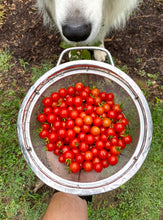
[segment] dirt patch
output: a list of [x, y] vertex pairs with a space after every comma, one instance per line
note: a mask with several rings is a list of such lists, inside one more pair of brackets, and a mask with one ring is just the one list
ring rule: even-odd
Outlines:
[[[26, 92], [31, 85], [30, 78], [31, 74], [30, 70], [31, 66], [36, 66], [48, 59], [53, 59], [53, 63], [55, 67], [58, 57], [62, 50], [59, 46], [61, 41], [60, 35], [55, 31], [43, 26], [42, 20], [34, 6], [34, 0], [5, 0], [1, 3], [5, 6], [5, 14], [2, 25], [0, 27], [0, 40], [1, 50], [9, 49], [13, 54], [13, 61], [14, 65], [9, 73], [1, 74], [1, 83], [0, 88], [4, 91], [8, 89], [12, 89], [18, 92], [20, 88], [25, 88]], [[105, 45], [115, 59], [118, 65], [122, 66], [126, 65], [128, 74], [132, 77], [145, 93], [149, 94], [147, 97], [150, 102], [155, 102], [155, 97], [162, 99], [162, 89], [161, 89], [163, 77], [162, 76], [162, 63], [163, 59], [162, 54], [162, 41], [161, 22], [163, 3], [161, 0], [146, 0], [130, 19], [125, 29], [114, 32], [105, 40]], [[95, 196], [95, 201], [98, 203], [103, 199], [107, 198], [116, 199], [116, 193], [111, 194], [110, 191], [108, 194]], [[18, 59], [22, 59], [28, 63], [27, 68], [25, 72]], [[158, 77], [154, 78], [148, 74], [157, 74]], [[46, 186], [42, 189], [47, 190]]]
[[[115, 59], [119, 66], [126, 65], [130, 76], [137, 82], [140, 87], [150, 93], [150, 101], [155, 101], [154, 97], [162, 98], [162, 91], [160, 87], [162, 84], [162, 64], [163, 56], [162, 58], [161, 25], [162, 8], [163, 4], [161, 0], [146, 0], [130, 19], [125, 29], [114, 32], [105, 40], [105, 45]], [[5, 8], [5, 17], [1, 30], [0, 39], [1, 49], [5, 50], [6, 48], [13, 52], [13, 59], [14, 65], [10, 73], [2, 76], [2, 82], [1, 89], [12, 88], [17, 90], [25, 83], [27, 90], [31, 84], [29, 80], [30, 72], [30, 67], [34, 65], [38, 65], [48, 59], [53, 59], [53, 64], [55, 65], [58, 57], [62, 50], [59, 46], [61, 41], [60, 35], [56, 31], [47, 29], [49, 28], [43, 26], [42, 19], [38, 14], [38, 12], [34, 4], [34, 0], [19, 1], [15, 0], [4, 0], [3, 4]], [[22, 59], [29, 63], [27, 70], [23, 75], [23, 69], [18, 59]], [[149, 78], [147, 74], [148, 74], [158, 74], [157, 79]], [[152, 85], [145, 86], [150, 79]]]

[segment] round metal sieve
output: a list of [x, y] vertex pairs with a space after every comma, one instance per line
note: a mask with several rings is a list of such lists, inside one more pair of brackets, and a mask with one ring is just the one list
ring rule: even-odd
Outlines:
[[[105, 49], [94, 47], [82, 47], [64, 50], [59, 59], [57, 66], [47, 72], [41, 77], [36, 82], [30, 89], [23, 100], [18, 116], [17, 125], [18, 137], [22, 152], [28, 164], [35, 174], [45, 183], [51, 187], [64, 192], [80, 195], [89, 195], [101, 193], [115, 189], [130, 179], [139, 169], [142, 165], [148, 153], [152, 139], [152, 123], [151, 114], [146, 99], [138, 86], [129, 76], [114, 66], [110, 53]], [[110, 166], [102, 171], [101, 173], [97, 173], [94, 171], [89, 172], [81, 171], [75, 174], [69, 174], [65, 168], [65, 165], [58, 162], [58, 157], [52, 152], [44, 151], [45, 141], [40, 139], [37, 131], [40, 127], [40, 124], [37, 120], [37, 115], [42, 112], [43, 108], [42, 101], [44, 97], [49, 96], [52, 92], [56, 92], [59, 88], [71, 86], [80, 81], [85, 85], [91, 87], [94, 85], [102, 91], [114, 93], [116, 103], [123, 103], [123, 108], [125, 115], [130, 120], [130, 127], [131, 135], [133, 140], [131, 144], [127, 145], [119, 157], [119, 163], [115, 166]], [[92, 60], [83, 60], [73, 61], [61, 64], [61, 62], [63, 55], [71, 50], [75, 50], [78, 49], [85, 49], [100, 50], [106, 53], [111, 63], [111, 64], [104, 63]]]

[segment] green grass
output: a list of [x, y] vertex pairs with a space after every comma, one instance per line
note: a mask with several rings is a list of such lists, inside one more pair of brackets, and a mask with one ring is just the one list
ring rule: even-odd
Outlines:
[[[13, 90], [4, 92], [0, 91], [0, 156], [0, 211], [0, 219], [5, 220], [39, 220], [47, 206], [47, 199], [50, 195], [49, 191], [42, 193], [34, 193], [32, 189], [35, 183], [35, 175], [27, 165], [21, 152], [18, 141], [16, 127], [17, 117], [21, 102], [25, 95], [22, 92], [20, 87], [20, 94], [15, 94]], [[98, 208], [94, 209], [94, 200], [88, 207], [89, 220], [106, 220], [110, 219], [115, 220], [159, 220], [161, 201], [163, 197], [162, 180], [161, 181], [162, 172], [162, 151], [161, 153], [162, 140], [163, 120], [162, 122], [163, 106], [159, 101], [155, 106], [151, 108], [154, 129], [151, 149], [143, 166], [135, 176], [120, 188], [116, 197], [116, 201], [113, 200], [109, 206], [107, 201], [103, 201], [99, 204]], [[54, 66], [47, 60], [45, 63], [40, 65], [40, 67], [33, 67], [32, 70], [33, 73], [32, 78], [33, 82], [44, 73]], [[10, 69], [12, 65], [11, 61], [12, 57], [8, 51], [4, 52], [0, 51], [0, 64], [1, 70], [5, 71]]]
[[6, 49], [5, 51], [0, 50], [0, 73], [4, 73], [11, 69], [11, 68], [14, 64], [11, 62], [12, 58], [12, 54], [9, 52], [10, 51]]

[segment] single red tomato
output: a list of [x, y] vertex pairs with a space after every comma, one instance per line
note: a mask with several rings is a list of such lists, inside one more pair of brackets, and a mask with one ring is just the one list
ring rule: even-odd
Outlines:
[[104, 142], [103, 142], [100, 140], [96, 142], [96, 148], [100, 150], [101, 149], [103, 149], [105, 145]]
[[101, 91], [97, 88], [93, 88], [91, 91], [91, 95], [94, 97], [95, 97], [99, 96], [100, 92]]
[[132, 140], [131, 136], [129, 135], [125, 136], [121, 139], [126, 143], [124, 144], [130, 144]]
[[111, 146], [110, 149], [110, 153], [117, 156], [121, 153], [121, 148], [115, 145], [113, 146]]
[[107, 93], [105, 92], [100, 92], [99, 97], [100, 97], [102, 101], [106, 101], [107, 97]]
[[70, 96], [66, 97], [66, 104], [70, 106], [73, 105], [74, 99], [74, 97], [73, 96]]
[[93, 105], [94, 103], [94, 98], [90, 96], [89, 95], [86, 99], [86, 103], [89, 105]]
[[95, 163], [100, 163], [101, 161], [101, 159], [97, 156], [93, 158], [92, 162], [93, 166]]
[[118, 138], [118, 142], [119, 143], [115, 144], [121, 148], [121, 150], [125, 148], [126, 144], [124, 141], [125, 140], [119, 139]]
[[78, 137], [81, 142], [85, 141], [86, 135], [86, 133], [82, 132], [81, 131], [78, 135]]
[[69, 112], [67, 108], [61, 108], [60, 110], [60, 114], [59, 114], [61, 118], [67, 118], [69, 116]]
[[91, 134], [87, 134], [85, 140], [86, 143], [90, 145], [92, 145], [95, 141], [94, 136]]
[[75, 84], [75, 90], [79, 92], [81, 92], [84, 88], [84, 86], [82, 82], [79, 82]]
[[117, 116], [116, 111], [112, 110], [109, 110], [107, 113], [107, 117], [111, 119], [116, 119]]
[[85, 161], [91, 161], [93, 158], [93, 153], [92, 152], [88, 150], [88, 151], [85, 152], [84, 157]]
[[100, 127], [102, 124], [102, 119], [100, 117], [96, 117], [93, 121], [93, 124], [96, 126]]
[[114, 98], [114, 97], [113, 93], [108, 93], [107, 95], [107, 99], [108, 101], [112, 101]]
[[70, 119], [67, 120], [65, 125], [66, 129], [72, 129], [73, 128], [75, 124], [74, 120]]
[[72, 86], [71, 86], [67, 88], [67, 91], [68, 95], [72, 95], [70, 96], [74, 95], [75, 91], [75, 88]]
[[80, 151], [82, 152], [86, 152], [88, 149], [88, 144], [85, 142], [81, 142], [79, 146]]
[[109, 136], [114, 137], [116, 134], [115, 130], [113, 128], [110, 128], [106, 129], [106, 135]]
[[103, 160], [103, 159], [107, 159], [108, 157], [108, 151], [104, 149], [100, 149], [99, 152], [98, 156]]
[[92, 105], [87, 104], [86, 106], [85, 104], [85, 108], [83, 109], [85, 109], [85, 113], [89, 115], [92, 113], [93, 113], [94, 109]]
[[83, 120], [86, 125], [91, 125], [93, 122], [93, 120], [91, 116], [90, 115], [86, 115]]
[[71, 119], [76, 119], [79, 115], [79, 114], [77, 110], [74, 110], [70, 111], [69, 115]]
[[60, 88], [58, 92], [60, 97], [65, 98], [67, 95], [67, 90], [64, 88]]
[[103, 170], [103, 166], [101, 162], [97, 163], [96, 162], [93, 166], [93, 167], [96, 172], [101, 172]]
[[57, 102], [58, 101], [60, 97], [58, 93], [57, 92], [53, 92], [52, 94], [51, 92], [51, 97], [54, 102]]
[[48, 137], [49, 133], [49, 131], [45, 129], [44, 129], [39, 133], [39, 137], [43, 139]]
[[48, 138], [49, 142], [52, 142], [53, 143], [57, 141], [58, 140], [58, 136], [57, 133], [53, 132], [52, 132], [48, 134]]
[[81, 153], [77, 153], [79, 154], [76, 154], [75, 158], [76, 162], [80, 163], [78, 164], [83, 163], [84, 159], [84, 157]]
[[111, 125], [112, 121], [108, 118], [104, 118], [102, 121], [102, 123], [103, 127], [107, 128], [108, 127]]
[[66, 135], [71, 141], [75, 136], [75, 131], [73, 129], [69, 129], [67, 130], [66, 131]]
[[120, 133], [125, 129], [125, 125], [122, 123], [115, 123], [114, 126], [115, 131], [119, 133]]
[[38, 115], [38, 121], [41, 122], [45, 122], [46, 120], [46, 115], [42, 113]]
[[119, 105], [120, 104], [114, 104], [112, 107], [113, 110], [116, 111], [117, 114], [119, 114], [122, 110]]
[[42, 100], [44, 101], [42, 101], [44, 106], [47, 107], [51, 107], [53, 101], [52, 100], [50, 97], [47, 97]]
[[96, 126], [92, 126], [90, 130], [90, 133], [95, 136], [101, 135], [100, 134], [100, 128]]
[[109, 165], [109, 163], [107, 159], [103, 159], [105, 160], [101, 160], [101, 162], [103, 166], [103, 168], [107, 168]]
[[46, 115], [51, 114], [53, 111], [51, 107], [45, 107], [43, 110]]
[[75, 138], [70, 141], [70, 146], [71, 148], [75, 148], [79, 146], [79, 139], [75, 137]]
[[77, 117], [75, 120], [75, 124], [80, 127], [83, 125], [83, 119], [81, 117]]
[[52, 113], [50, 114], [48, 114], [47, 117], [47, 122], [51, 124], [53, 124], [56, 120], [56, 115]]
[[41, 123], [41, 128], [44, 129], [49, 130], [50, 129], [50, 125], [47, 123], [43, 123], [42, 125]]
[[102, 106], [98, 106], [96, 109], [96, 114], [101, 115], [104, 113], [104, 108]]
[[82, 98], [79, 96], [75, 96], [74, 99], [74, 104], [77, 108], [77, 106], [81, 106], [83, 102]]
[[110, 155], [108, 158], [108, 160], [109, 164], [113, 166], [117, 164], [118, 163], [118, 159], [116, 155]]
[[90, 125], [88, 125], [84, 124], [81, 129], [82, 129], [82, 132], [87, 133], [90, 131]]
[[83, 169], [88, 172], [92, 171], [93, 167], [93, 166], [92, 162], [88, 161], [85, 161], [83, 164]]
[[97, 157], [98, 155], [99, 150], [95, 147], [92, 147], [91, 150], [92, 154], [93, 152], [93, 157]]
[[65, 162], [65, 158], [64, 155], [59, 155], [58, 160], [60, 163], [64, 163]]
[[76, 173], [80, 170], [80, 166], [78, 162], [74, 161], [70, 163], [69, 167], [72, 173]]
[[73, 129], [76, 134], [79, 134], [81, 131], [81, 127], [79, 126], [74, 126], [74, 128]]

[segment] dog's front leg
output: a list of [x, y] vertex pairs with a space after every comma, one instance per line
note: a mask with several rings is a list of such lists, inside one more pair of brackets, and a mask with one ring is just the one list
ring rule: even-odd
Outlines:
[[[99, 61], [104, 62], [106, 58], [106, 53], [102, 51], [98, 50], [94, 50], [94, 56], [95, 60]], [[104, 46], [104, 42], [103, 42], [98, 46], [104, 48], [106, 48]]]

